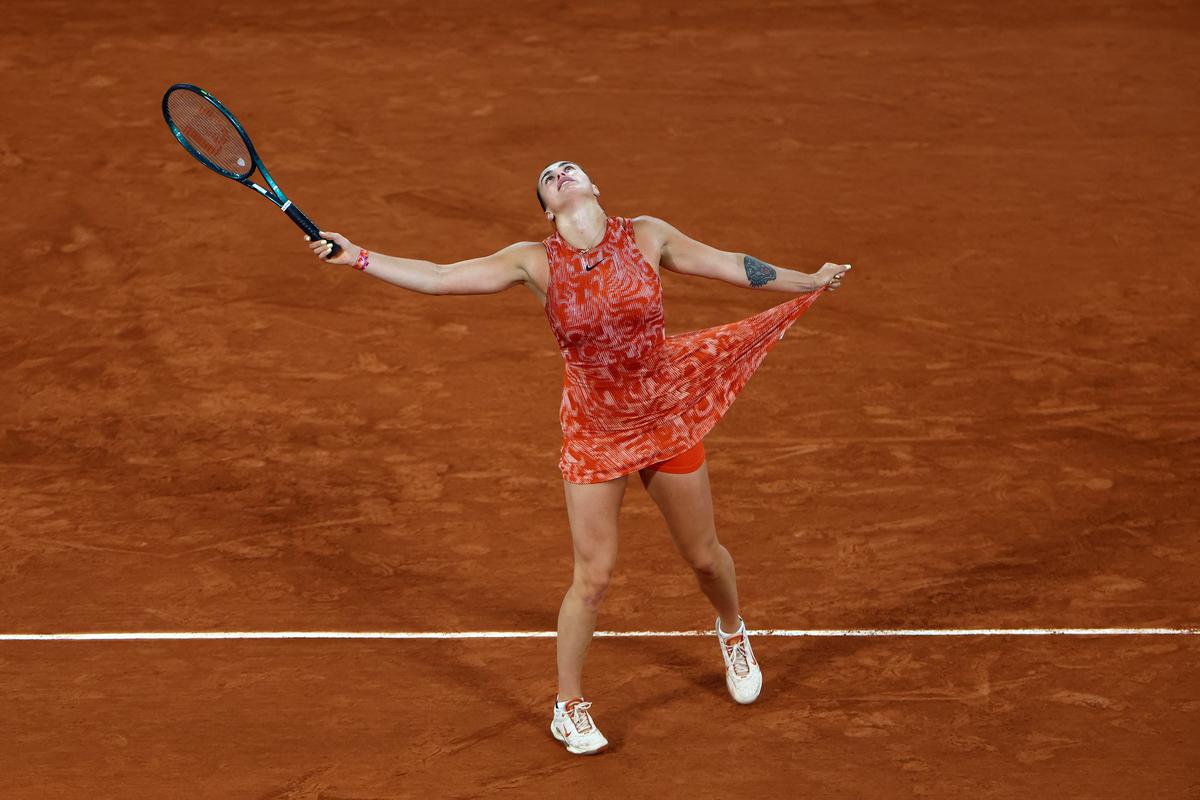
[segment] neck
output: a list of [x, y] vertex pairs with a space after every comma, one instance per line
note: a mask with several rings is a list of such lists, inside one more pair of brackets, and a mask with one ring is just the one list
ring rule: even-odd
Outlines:
[[594, 197], [590, 202], [582, 203], [555, 215], [554, 223], [560, 236], [572, 247], [582, 250], [594, 247], [602, 240], [608, 217]]

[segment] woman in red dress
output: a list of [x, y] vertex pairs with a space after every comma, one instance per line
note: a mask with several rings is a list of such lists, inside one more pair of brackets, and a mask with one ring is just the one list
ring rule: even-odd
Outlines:
[[[617, 552], [619, 510], [628, 478], [635, 471], [661, 511], [675, 543], [718, 615], [715, 626], [731, 696], [741, 704], [755, 701], [763, 678], [740, 614], [733, 560], [717, 539], [702, 438], [717, 423], [775, 343], [824, 290], [836, 290], [851, 265], [826, 263], [814, 275], [776, 267], [748, 255], [721, 251], [691, 239], [660, 219], [608, 217], [599, 202], [600, 191], [576, 163], [560, 160], [542, 170], [538, 182], [538, 199], [555, 232], [542, 242], [519, 242], [486, 257], [444, 265], [368, 252], [331, 231], [309, 246], [322, 261], [351, 265], [404, 288], [428, 294], [484, 294], [524, 283], [541, 301], [566, 363], [560, 417], [563, 439], [560, 461], [574, 552], [574, 577], [560, 608], [557, 631], [558, 692], [550, 731], [573, 754], [595, 754], [608, 744], [592, 717], [582, 689], [582, 671], [600, 603], [610, 582]], [[665, 337], [659, 271], [662, 267], [685, 274], [721, 279], [736, 285], [800, 295], [744, 320]], [[342, 252], [330, 259], [331, 242], [339, 244]]]

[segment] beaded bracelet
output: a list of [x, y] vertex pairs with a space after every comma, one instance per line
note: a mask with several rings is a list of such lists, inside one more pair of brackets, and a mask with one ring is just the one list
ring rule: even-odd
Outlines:
[[354, 264], [354, 268], [361, 271], [365, 271], [369, 263], [369, 254], [367, 250], [360, 248], [356, 263]]

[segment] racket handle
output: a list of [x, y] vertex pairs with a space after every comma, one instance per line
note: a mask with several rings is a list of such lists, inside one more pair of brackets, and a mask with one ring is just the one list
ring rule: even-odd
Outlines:
[[[293, 204], [289, 202], [283, 210], [288, 217], [307, 235], [314, 241], [321, 239], [320, 231], [314, 223], [302, 212]], [[330, 241], [332, 247], [329, 257], [335, 257], [343, 250], [340, 246], [334, 242]]]

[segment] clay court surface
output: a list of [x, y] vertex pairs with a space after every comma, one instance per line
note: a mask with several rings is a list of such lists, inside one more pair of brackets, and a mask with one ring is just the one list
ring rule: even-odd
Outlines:
[[[421, 296], [310, 258], [296, 228], [260, 197], [199, 167], [169, 136], [157, 104], [171, 82], [206, 86], [238, 113], [282, 188], [319, 224], [375, 251], [451, 262], [549, 234], [532, 194], [539, 169], [563, 157], [586, 166], [610, 215], [655, 214], [709, 244], [811, 272], [826, 260], [856, 265], [843, 290], [820, 299], [780, 342], [706, 442], [719, 534], [734, 555], [751, 629], [1200, 627], [1198, 284], [1200, 12], [1194, 3], [630, 3], [353, 3], [326, 5], [17, 2], [0, 34], [2, 213], [8, 263], [0, 278], [0, 633], [551, 630], [572, 563], [558, 456], [562, 361], [538, 299], [521, 287], [490, 296]], [[568, 756], [546, 731], [554, 688], [554, 640], [0, 641], [0, 767], [3, 799], [248, 798], [259, 800], [509, 797], [794, 798], [1200, 798], [1200, 637], [1181, 635], [755, 638], [766, 686], [757, 705], [733, 706], [712, 638], [604, 638], [593, 642], [585, 684], [612, 751], [594, 760]], [[714, 618], [636, 477], [624, 497], [621, 564], [599, 625], [617, 631], [705, 630]], [[668, 334], [740, 319], [791, 297], [663, 272]]]

